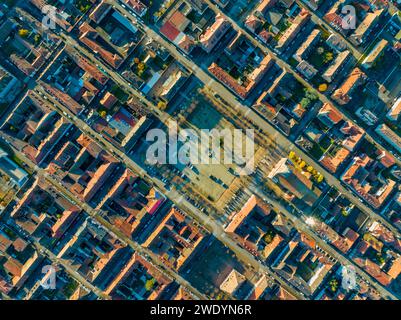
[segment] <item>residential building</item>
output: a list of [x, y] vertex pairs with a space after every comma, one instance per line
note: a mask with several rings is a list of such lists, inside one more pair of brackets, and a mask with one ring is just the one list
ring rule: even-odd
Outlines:
[[367, 77], [359, 68], [355, 68], [348, 77], [338, 89], [333, 93], [332, 98], [334, 100], [341, 105], [344, 105], [350, 102], [352, 98], [351, 96], [354, 90], [360, 85], [367, 79]]
[[388, 112], [386, 116], [388, 119], [394, 122], [398, 121], [401, 111], [401, 97], [397, 99], [391, 108]]
[[379, 124], [375, 130], [376, 133], [384, 139], [387, 143], [393, 147], [400, 153], [401, 153], [401, 137], [392, 130], [385, 124]]
[[375, 27], [379, 19], [385, 11], [383, 10], [385, 9], [381, 9], [373, 12], [369, 12], [351, 36], [350, 40], [356, 45], [361, 45], [363, 44], [373, 28]]
[[334, 61], [325, 72], [322, 76], [323, 79], [330, 83], [338, 74], [342, 69], [345, 64], [350, 58], [352, 56], [350, 52], [347, 50], [338, 54], [338, 55]]
[[282, 190], [289, 193], [290, 199], [294, 197], [302, 201], [311, 207], [315, 203], [320, 196], [321, 191], [314, 187], [313, 183], [311, 180], [310, 174], [303, 172], [296, 168], [290, 160], [286, 158], [282, 158], [276, 165], [273, 169], [267, 176], [284, 189]]
[[266, 223], [264, 223], [265, 219], [270, 213], [271, 209], [263, 200], [254, 195], [252, 195], [239, 212], [230, 217], [230, 222], [226, 227], [224, 231], [230, 235], [245, 248], [257, 256], [259, 250], [263, 253], [265, 245], [263, 238], [267, 231]]
[[149, 236], [143, 244], [143, 246], [148, 248], [152, 251], [165, 263], [173, 269], [178, 270], [183, 267], [185, 263], [203, 239], [203, 230], [198, 227], [196, 227], [191, 219], [173, 207], [156, 228]]
[[320, 40], [321, 35], [321, 31], [318, 29], [314, 29], [312, 32], [305, 41], [301, 45], [297, 50], [295, 54], [293, 55], [294, 59], [300, 62], [303, 60], [307, 59], [308, 56], [313, 49], [315, 44]]
[[217, 13], [216, 18], [214, 24], [208, 28], [207, 29], [200, 37], [200, 43], [203, 49], [208, 53], [210, 53], [219, 41], [224, 35], [227, 32], [231, 25], [230, 24], [222, 15], [218, 14]]
[[278, 51], [283, 51], [292, 41], [300, 31], [303, 26], [309, 21], [310, 17], [310, 13], [306, 10], [303, 9], [300, 13], [294, 20], [292, 24], [286, 29], [280, 38], [276, 47]]
[[396, 185], [396, 182], [390, 179], [378, 178], [374, 173], [377, 163], [366, 155], [362, 155], [354, 158], [352, 162], [341, 176], [341, 180], [350, 186], [356, 193], [373, 207], [376, 209], [380, 208], [389, 197], [395, 189]]
[[370, 52], [366, 58], [362, 61], [362, 66], [366, 69], [367, 69], [371, 68], [384, 53], [387, 47], [388, 43], [388, 41], [384, 39], [381, 39]]

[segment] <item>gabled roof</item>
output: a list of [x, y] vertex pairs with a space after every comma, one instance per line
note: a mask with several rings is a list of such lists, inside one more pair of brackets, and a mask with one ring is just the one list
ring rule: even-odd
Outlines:
[[332, 97], [338, 101], [339, 100], [343, 103], [348, 103], [351, 99], [349, 95], [350, 95], [353, 89], [360, 84], [360, 82], [364, 80], [366, 77], [365, 73], [362, 72], [359, 68], [355, 68], [350, 74], [349, 76], [343, 83], [334, 93]]
[[270, 209], [261, 199], [254, 195], [252, 195], [245, 204], [239, 212], [234, 216], [229, 225], [225, 228], [225, 232], [235, 232], [235, 231], [239, 226], [254, 209], [255, 207], [259, 207], [263, 212], [266, 216], [270, 213]]
[[339, 167], [350, 154], [350, 151], [344, 148], [340, 148], [337, 152], [333, 157], [326, 153], [323, 156], [319, 161], [322, 165], [332, 173], [336, 173], [336, 172]]
[[220, 285], [220, 290], [221, 290], [230, 294], [233, 294], [235, 291], [246, 279], [243, 275], [234, 269], [232, 269], [232, 270]]

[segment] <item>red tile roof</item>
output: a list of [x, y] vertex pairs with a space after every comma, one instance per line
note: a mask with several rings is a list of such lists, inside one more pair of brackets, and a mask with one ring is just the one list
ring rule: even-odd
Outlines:
[[248, 94], [246, 88], [239, 84], [236, 79], [235, 79], [215, 63], [212, 63], [212, 64], [208, 69], [217, 79], [232, 90], [242, 98], [246, 98]]
[[235, 214], [229, 225], [225, 228], [225, 232], [235, 232], [235, 231], [244, 220], [253, 210], [257, 206], [261, 208], [266, 215], [270, 213], [270, 208], [260, 199], [256, 196], [252, 195], [245, 204], [239, 212]]
[[160, 29], [160, 32], [165, 36], [172, 42], [174, 42], [174, 41], [180, 33], [180, 32], [171, 22], [167, 21]]

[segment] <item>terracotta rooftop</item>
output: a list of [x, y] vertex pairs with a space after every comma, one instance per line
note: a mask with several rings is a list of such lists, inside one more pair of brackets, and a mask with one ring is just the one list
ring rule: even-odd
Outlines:
[[125, 0], [125, 3], [129, 5], [134, 11], [135, 13], [141, 17], [144, 16], [147, 10], [148, 9], [146, 5], [139, 0]]
[[245, 24], [246, 27], [253, 32], [255, 32], [255, 31], [258, 27], [262, 25], [262, 21], [259, 18], [252, 14], [253, 15], [248, 16], [244, 24]]
[[396, 279], [399, 275], [401, 272], [401, 256], [398, 257], [392, 261], [391, 265], [387, 273], [392, 279]]
[[100, 104], [102, 104], [106, 109], [110, 109], [118, 100], [113, 94], [107, 91], [104, 95], [102, 99], [100, 100]]
[[212, 63], [212, 64], [208, 69], [217, 79], [232, 90], [242, 98], [246, 98], [248, 94], [247, 89], [240, 84], [239, 84], [237, 80], [235, 79], [215, 63]]
[[337, 170], [342, 163], [347, 159], [350, 154], [350, 151], [344, 148], [340, 148], [333, 157], [326, 153], [325, 153], [319, 161], [322, 165], [332, 173], [336, 173]]
[[179, 30], [183, 32], [190, 22], [188, 18], [183, 14], [179, 11], [178, 10], [174, 12], [169, 19], [169, 23], [170, 23], [174, 26]]
[[381, 150], [383, 151], [379, 151], [378, 158], [377, 158], [384, 167], [388, 168], [392, 166], [396, 163], [396, 161], [393, 155], [392, 155], [387, 151]]
[[257, 7], [255, 11], [259, 12], [263, 15], [265, 15], [266, 14], [268, 9], [274, 6], [278, 1], [279, 0], [262, 0]]
[[211, 51], [222, 37], [229, 28], [230, 24], [222, 15], [218, 14], [217, 13], [216, 18], [214, 24], [208, 28], [207, 29], [205, 33], [200, 36], [200, 42], [203, 48], [206, 52], [210, 53]]
[[354, 258], [354, 261], [368, 273], [384, 286], [389, 286], [392, 280], [390, 276], [383, 272], [377, 264], [372, 261], [368, 259], [358, 258]]
[[357, 126], [349, 121], [346, 121], [340, 130], [341, 130], [342, 133], [346, 135], [346, 137], [343, 142], [342, 145], [347, 149], [352, 152], [355, 148], [356, 146], [361, 140], [365, 134], [365, 131], [361, 128]]
[[393, 121], [397, 121], [399, 118], [401, 111], [401, 96], [394, 104], [390, 110], [388, 111], [387, 116], [389, 119]]
[[351, 95], [352, 91], [363, 81], [366, 79], [366, 75], [359, 68], [355, 68], [348, 77], [338, 89], [333, 93], [332, 98], [336, 100], [339, 104], [344, 104], [348, 103], [351, 99], [350, 95]]
[[233, 294], [235, 291], [246, 279], [244, 276], [234, 269], [232, 269], [232, 270], [223, 281], [220, 285], [220, 290], [221, 290], [230, 294]]
[[171, 41], [174, 42], [174, 41], [180, 33], [180, 29], [179, 31], [170, 21], [168, 21], [160, 28], [160, 32], [165, 36]]
[[[341, 180], [353, 187], [356, 192], [371, 205], [375, 208], [379, 208], [393, 191], [397, 183], [391, 179], [387, 180], [387, 184], [384, 185], [378, 190], [374, 193], [371, 193], [371, 185], [365, 181], [363, 177], [369, 174], [365, 169], [373, 160], [366, 155], [362, 155], [359, 157], [355, 157], [353, 161], [341, 177]], [[364, 180], [360, 181], [361, 177]]]
[[267, 216], [269, 214], [271, 210], [269, 206], [262, 201], [261, 199], [254, 195], [252, 195], [244, 205], [240, 211], [234, 215], [234, 216], [229, 224], [225, 229], [225, 232], [232, 233], [230, 232], [235, 232], [235, 231], [248, 215], [252, 212], [255, 207], [259, 207]]

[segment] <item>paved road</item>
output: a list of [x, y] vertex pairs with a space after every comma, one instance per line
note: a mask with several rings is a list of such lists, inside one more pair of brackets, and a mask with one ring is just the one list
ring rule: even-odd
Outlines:
[[328, 23], [323, 19], [323, 15], [318, 11], [314, 11], [311, 9], [305, 4], [300, 0], [296, 0], [296, 2], [301, 8], [305, 8], [306, 9], [311, 13], [312, 17], [316, 23], [322, 25], [332, 33], [336, 34], [341, 37], [342, 40], [347, 44], [348, 48], [348, 49], [352, 51], [354, 56], [359, 60], [361, 58], [362, 54], [345, 36], [336, 30]]
[[[272, 272], [265, 266], [260, 263], [247, 251], [241, 247], [225, 234], [220, 224], [200, 211], [191, 204], [180, 194], [174, 190], [169, 191], [165, 190], [164, 185], [161, 181], [148, 176], [144, 170], [123, 153], [101, 137], [81, 120], [74, 116], [60, 105], [58, 107], [69, 115], [81, 130], [88, 132], [96, 141], [115, 154], [135, 172], [139, 173], [142, 177], [151, 180], [181, 208], [192, 216], [197, 220], [202, 222], [217, 238], [233, 250], [240, 259], [264, 271], [273, 277], [288, 290], [301, 298], [297, 292], [283, 279], [279, 276]], [[314, 163], [314, 161], [292, 144], [293, 143], [280, 133], [253, 110], [246, 107], [239, 103], [232, 93], [222, 85], [210, 77], [206, 72], [195, 65], [185, 56], [177, 50], [175, 46], [168, 42], [152, 29], [142, 24], [141, 25], [142, 29], [150, 36], [170, 50], [177, 60], [190, 70], [205, 84], [210, 87], [224, 99], [239, 109], [257, 125], [265, 130], [268, 134], [277, 136], [278, 142], [280, 146], [284, 146], [289, 150], [293, 149], [295, 151], [309, 163]], [[150, 106], [164, 123], [167, 119], [165, 114], [155, 109], [155, 107], [134, 90], [130, 89], [129, 92], [135, 95], [145, 104]], [[125, 80], [117, 73], [113, 72], [103, 65], [103, 67], [116, 82], [126, 88], [130, 88]], [[315, 165], [316, 169], [325, 173], [327, 179], [329, 184], [337, 184], [340, 191], [347, 192], [341, 185], [335, 177], [327, 177], [328, 173], [317, 165]], [[285, 62], [280, 60], [276, 57], [278, 63], [281, 67], [286, 69], [302, 82], [305, 82], [297, 73], [293, 72], [291, 68]], [[66, 42], [84, 51], [73, 39], [68, 36], [64, 38]], [[115, 1], [111, 2], [122, 12], [129, 13], [117, 3]], [[270, 51], [263, 46], [263, 51]], [[361, 206], [359, 199], [356, 205]], [[92, 56], [95, 62], [97, 59]], [[273, 57], [275, 53], [271, 53]], [[306, 86], [310, 86], [307, 82]], [[91, 54], [87, 52], [85, 54]]]
[[220, 222], [211, 217], [204, 214], [191, 204], [184, 200], [186, 199], [175, 191], [171, 191], [166, 193], [169, 198], [174, 199], [178, 206], [208, 229], [215, 237], [235, 253], [236, 257], [248, 265], [251, 265], [254, 269], [265, 273], [269, 276], [277, 281], [284, 288], [300, 300], [304, 300], [306, 297], [303, 293], [299, 292], [296, 288], [285, 279], [272, 270], [272, 269], [259, 261], [249, 252], [238, 245], [239, 244], [226, 234]]
[[68, 273], [85, 287], [89, 289], [95, 293], [98, 296], [106, 300], [110, 300], [110, 296], [106, 295], [99, 289], [90, 283], [73, 268], [69, 262], [68, 262], [64, 259], [59, 258], [55, 255], [49, 250], [41, 245], [38, 241], [34, 241], [34, 245], [38, 250], [40, 252], [45, 255], [55, 264], [59, 264], [64, 267], [64, 268]]
[[[107, 150], [112, 150], [114, 155], [117, 155], [120, 160], [129, 168], [135, 172], [140, 174], [145, 180], [151, 181], [170, 199], [181, 209], [199, 222], [219, 240], [230, 248], [237, 256], [241, 260], [250, 265], [254, 266], [255, 269], [263, 271], [269, 275], [295, 296], [301, 299], [305, 299], [302, 295], [295, 291], [294, 288], [278, 275], [272, 272], [269, 268], [262, 264], [252, 255], [226, 235], [220, 223], [206, 215], [195, 207], [188, 201], [176, 190], [166, 190], [163, 183], [159, 180], [150, 176], [138, 165], [130, 158], [110, 143], [105, 140], [85, 123], [81, 120], [73, 115], [69, 110], [58, 103], [55, 99], [48, 95], [48, 99], [52, 100], [55, 107], [69, 116], [71, 122], [73, 123], [85, 133], [93, 138], [102, 146]], [[97, 215], [92, 208], [78, 199], [66, 189], [62, 187], [47, 174], [42, 172], [43, 175], [65, 195], [76, 202], [92, 216], [96, 218], [101, 224], [118, 235], [139, 252], [145, 251], [146, 254], [154, 258], [153, 262], [163, 269], [164, 266], [154, 254], [150, 251], [141, 247], [126, 237], [116, 228]], [[174, 275], [177, 281], [185, 286], [191, 286], [188, 282], [178, 275]], [[196, 291], [196, 296], [203, 296], [192, 287], [192, 291]], [[41, 95], [46, 94], [43, 89], [38, 89]], [[36, 169], [41, 172], [40, 168]]]
[[[141, 254], [148, 259], [150, 259], [152, 263], [162, 269], [169, 277], [174, 279], [181, 285], [185, 287], [196, 296], [205, 298], [199, 291], [193, 288], [191, 284], [171, 269], [167, 268], [164, 264], [160, 262], [160, 259], [149, 250], [140, 246], [140, 245], [130, 239], [126, 236], [114, 226], [112, 225], [99, 215], [99, 212], [82, 201], [66, 188], [57, 180], [43, 169], [37, 166], [20, 152], [14, 149], [19, 158], [36, 170], [38, 176], [44, 178], [50, 183], [62, 194], [68, 199], [77, 204], [83, 209], [96, 221], [110, 231], [117, 238], [124, 243], [129, 245], [137, 252]], [[72, 115], [68, 109], [62, 109], [58, 102], [48, 95], [48, 99], [52, 99], [53, 105], [62, 112], [64, 111], [72, 117]], [[77, 121], [69, 120], [79, 128], [79, 119], [75, 117]], [[90, 129], [86, 124], [83, 126], [81, 121], [81, 126]], [[126, 160], [121, 160], [126, 163], [129, 158], [125, 156]], [[44, 91], [39, 90], [40, 94], [45, 94]], [[84, 131], [82, 131], [90, 136], [91, 134]]]
[[[177, 49], [174, 45], [164, 39], [154, 30], [142, 24], [141, 26], [147, 34], [167, 48], [177, 60], [190, 70], [205, 84], [210, 87], [222, 97], [226, 101], [230, 103], [240, 110], [257, 125], [262, 128], [271, 136], [276, 136], [277, 143], [288, 150], [293, 150], [309, 163], [313, 164], [316, 169], [324, 174], [328, 184], [334, 186], [345, 195], [358, 207], [372, 218], [379, 221], [385, 225], [397, 235], [399, 235], [398, 230], [395, 228], [386, 220], [381, 216], [375, 213], [371, 208], [360, 202], [360, 199], [344, 188], [338, 179], [329, 173], [314, 160], [293, 144], [287, 137], [282, 134], [266, 121], [259, 116], [255, 111], [246, 107], [239, 103], [237, 99], [228, 89], [212, 78], [205, 71], [198, 67], [190, 60], [180, 52]], [[293, 75], [306, 86], [310, 88], [312, 86], [298, 75], [288, 64], [277, 57], [272, 51], [267, 49], [254, 39], [243, 29], [238, 27], [234, 21], [227, 17], [235, 28], [240, 30], [250, 38], [254, 44], [255, 44], [268, 54], [274, 56], [281, 67], [286, 69], [292, 71]], [[210, 7], [217, 12], [223, 13], [207, 0], [206, 1]], [[327, 97], [319, 93], [320, 98], [325, 102], [332, 103]], [[117, 4], [116, 7], [123, 12], [130, 14], [126, 10]], [[363, 273], [365, 277], [372, 278], [364, 272]], [[319, 238], [321, 243], [324, 241]], [[386, 294], [392, 296], [389, 292]]]
[[[196, 75], [204, 84], [220, 95], [220, 97], [239, 110], [246, 116], [251, 119], [253, 123], [264, 130], [268, 136], [276, 136], [276, 143], [289, 151], [293, 150], [308, 163], [314, 166], [316, 170], [323, 174], [328, 184], [335, 187], [342, 193], [357, 207], [373, 219], [378, 221], [388, 228], [399, 238], [401, 237], [399, 230], [383, 217], [378, 214], [356, 196], [345, 188], [336, 177], [331, 174], [302, 150], [296, 146], [289, 139], [262, 117], [256, 111], [241, 104], [231, 91], [214, 79], [202, 69], [195, 65], [192, 61], [177, 50], [175, 46], [163, 38], [153, 30], [146, 26], [142, 26], [149, 36], [159, 42], [170, 51], [177, 60]], [[280, 66], [294, 75], [302, 84], [311, 89], [318, 94], [321, 101], [333, 104], [326, 96], [320, 93], [301, 77], [285, 62], [278, 58], [274, 52], [263, 46], [257, 41], [245, 30], [239, 27], [233, 20], [226, 16], [227, 18], [237, 30], [248, 36], [250, 40], [267, 54], [272, 55]], [[207, 0], [206, 1], [216, 13], [219, 12], [224, 15], [221, 11]], [[369, 141], [374, 142], [377, 146], [377, 141], [370, 137], [366, 136]]]
[[[31, 237], [21, 229], [17, 229], [12, 225], [8, 227], [13, 228], [16, 233], [21, 234], [30, 241], [30, 242], [42, 256], [46, 256], [53, 264], [53, 266], [59, 265], [63, 266], [66, 271], [77, 281], [83, 286], [95, 293], [97, 296], [106, 300], [110, 300], [109, 296], [104, 294], [101, 290], [94, 286], [90, 283], [82, 276], [78, 273], [76, 269], [65, 259], [61, 259], [55, 255], [49, 250], [40, 244], [35, 238]], [[36, 291], [35, 285], [27, 294], [24, 299], [28, 300], [32, 294]], [[42, 280], [38, 280], [39, 283]]]
[[[372, 277], [351, 260], [347, 258], [344, 254], [340, 253], [332, 246], [319, 237], [312, 228], [308, 225], [300, 218], [291, 213], [281, 204], [277, 201], [269, 197], [269, 203], [276, 209], [276, 211], [280, 212], [287, 218], [293, 222], [296, 228], [301, 232], [306, 234], [315, 240], [319, 247], [323, 249], [333, 257], [339, 261], [343, 266], [353, 266], [358, 274], [366, 281], [372, 285], [381, 295], [381, 296], [385, 298], [389, 297], [393, 300], [398, 300], [398, 298], [396, 297], [384, 287], [375, 279]], [[268, 197], [258, 186], [250, 186], [251, 191], [263, 199], [264, 198]], [[304, 215], [303, 218], [307, 218]]]
[[[113, 154], [116, 156], [132, 170], [149, 181], [153, 181], [157, 187], [167, 195], [173, 202], [177, 203], [179, 198], [179, 208], [185, 207], [193, 209], [183, 209], [183, 211], [190, 215], [198, 221], [210, 221], [207, 225], [207, 229], [212, 230], [218, 229], [220, 224], [216, 221], [211, 219], [195, 207], [180, 194], [174, 190], [166, 190], [163, 183], [158, 179], [149, 176], [144, 169], [137, 164], [130, 158], [113, 145], [104, 139], [83, 121], [75, 116], [66, 108], [58, 104], [61, 111], [67, 113], [71, 121], [75, 122], [76, 126], [95, 139], [100, 144], [105, 146], [107, 150], [113, 150]], [[149, 107], [162, 122], [167, 124], [170, 119], [172, 120], [171, 116], [166, 113], [159, 110], [151, 103], [135, 90], [128, 85], [126, 80], [117, 73], [102, 63], [92, 54], [80, 45], [73, 39], [65, 34], [61, 37], [69, 44], [80, 50], [89, 58], [94, 62], [101, 66], [114, 81], [138, 98], [143, 103]], [[271, 276], [290, 292], [301, 300], [305, 298], [298, 293], [276, 273], [272, 273], [267, 267], [259, 262], [249, 252], [242, 248], [230, 238], [226, 237], [224, 230], [216, 237], [237, 254], [237, 256], [248, 264], [255, 265]], [[122, 13], [128, 16], [130, 13], [116, 3], [114, 4]], [[151, 36], [162, 40], [160, 36], [145, 26], [146, 32], [152, 32]], [[40, 94], [46, 94], [43, 89]], [[221, 85], [217, 82], [213, 80], [216, 85]], [[206, 73], [204, 77], [208, 77]], [[58, 102], [53, 99], [56, 104]], [[214, 223], [210, 224], [211, 220]]]

